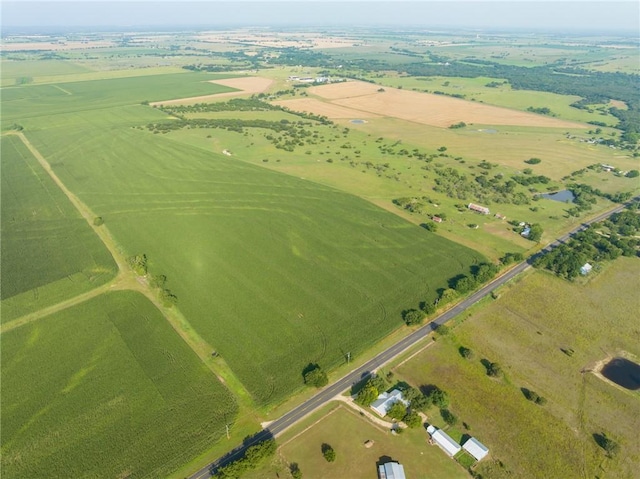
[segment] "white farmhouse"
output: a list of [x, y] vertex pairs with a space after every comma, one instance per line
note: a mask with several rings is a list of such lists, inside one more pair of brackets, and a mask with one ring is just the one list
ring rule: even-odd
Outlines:
[[386, 416], [386, 415], [393, 404], [397, 402], [402, 402], [406, 407], [410, 403], [404, 399], [401, 390], [395, 389], [389, 393], [385, 392], [380, 394], [375, 402], [371, 404], [371, 408], [375, 411], [381, 416]]

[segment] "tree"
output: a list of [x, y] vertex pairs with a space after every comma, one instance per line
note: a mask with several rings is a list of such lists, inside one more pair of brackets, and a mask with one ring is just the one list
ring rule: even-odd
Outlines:
[[415, 411], [411, 411], [404, 416], [403, 421], [409, 428], [416, 428], [421, 426], [422, 424], [422, 419], [419, 414]]
[[102, 217], [98, 216], [99, 217], [95, 217], [93, 221], [94, 226], [100, 226], [105, 223]]
[[443, 419], [447, 424], [451, 426], [455, 426], [458, 422], [458, 421], [457, 417], [448, 409], [444, 408], [440, 410], [440, 413]]
[[430, 315], [436, 312], [436, 305], [432, 302], [426, 301], [422, 304], [422, 310], [425, 315]]
[[474, 279], [467, 276], [461, 276], [455, 283], [455, 289], [459, 294], [464, 294], [470, 291], [475, 288], [476, 284]]
[[304, 380], [305, 384], [319, 388], [328, 385], [328, 377], [318, 364], [308, 365], [307, 370], [304, 374]]
[[407, 408], [402, 402], [398, 401], [391, 405], [387, 412], [387, 416], [393, 419], [397, 420], [401, 420], [405, 417], [407, 413]]
[[437, 407], [441, 409], [446, 408], [449, 404], [449, 399], [448, 394], [444, 391], [436, 387], [430, 393], [428, 397], [430, 402]]
[[411, 309], [404, 312], [403, 318], [406, 324], [409, 326], [421, 324], [424, 318], [424, 313], [415, 309]]
[[640, 171], [636, 170], [630, 170], [625, 176], [629, 178], [635, 178], [639, 176], [640, 176]]
[[462, 345], [459, 349], [459, 352], [462, 357], [466, 359], [472, 359], [474, 355], [472, 350], [463, 346]]
[[613, 458], [619, 451], [620, 447], [618, 443], [608, 436], [603, 432], [600, 434], [593, 434], [594, 439], [599, 446], [605, 450], [609, 458]]
[[447, 304], [455, 300], [458, 296], [458, 294], [456, 290], [451, 288], [448, 288], [443, 291], [440, 296], [440, 302], [443, 304]]
[[334, 462], [336, 458], [336, 454], [333, 448], [328, 444], [327, 443], [323, 443], [321, 447], [322, 453], [327, 462]]
[[290, 471], [293, 479], [302, 479], [303, 476], [298, 464], [296, 463], [291, 463], [289, 466]]
[[537, 164], [541, 163], [541, 159], [537, 158], [531, 158], [527, 160], [525, 160], [525, 163], [530, 164]]
[[428, 223], [424, 223], [422, 226], [428, 231], [432, 232], [436, 232], [438, 228], [437, 224], [434, 222], [430, 222]]
[[498, 377], [502, 374], [502, 370], [500, 365], [496, 362], [492, 362], [488, 364], [487, 369], [487, 374], [492, 377]]
[[438, 335], [442, 336], [446, 336], [450, 334], [451, 330], [449, 327], [444, 324], [441, 324], [436, 327], [435, 331]]
[[530, 225], [530, 230], [529, 234], [527, 238], [532, 241], [539, 242], [541, 238], [543, 233], [543, 229], [541, 225], [537, 223]]
[[379, 395], [379, 391], [373, 385], [368, 382], [360, 391], [357, 396], [355, 401], [359, 404], [365, 407], [369, 406], [377, 399]]

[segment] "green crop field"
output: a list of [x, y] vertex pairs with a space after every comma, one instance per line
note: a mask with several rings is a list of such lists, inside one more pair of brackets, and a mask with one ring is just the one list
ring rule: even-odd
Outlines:
[[206, 449], [224, 433], [224, 424], [232, 419], [237, 409], [232, 397], [173, 330], [150, 302], [136, 292], [120, 292], [107, 294], [2, 335], [1, 447], [3, 476], [16, 478], [37, 477], [163, 477]]
[[115, 275], [115, 263], [98, 238], [63, 193], [42, 168], [18, 136], [3, 136], [1, 140], [2, 181], [1, 202], [2, 226], [1, 230], [2, 284], [1, 292], [2, 306], [2, 323], [18, 316], [103, 284]]
[[[151, 272], [168, 275], [170, 288], [178, 295], [180, 310], [207, 341], [215, 346], [259, 402], [277, 401], [301, 385], [301, 373], [306, 364], [317, 361], [327, 368], [342, 362], [347, 351], [355, 355], [401, 324], [400, 312], [426, 299], [434, 299], [450, 277], [466, 272], [470, 264], [482, 260], [481, 255], [421, 229], [358, 198], [337, 191], [135, 129], [123, 130], [114, 145], [109, 131], [86, 134], [79, 130], [75, 140], [63, 144], [51, 143], [58, 134], [54, 128], [33, 133], [34, 143], [46, 151], [55, 144], [55, 158], [64, 158], [64, 168], [59, 168], [60, 177], [100, 215], [129, 254], [145, 252], [150, 258]], [[262, 359], [258, 365], [252, 359], [257, 355]]]
[[[640, 266], [638, 258], [619, 258], [587, 282], [570, 283], [543, 272], [534, 272], [502, 293], [498, 300], [473, 314], [454, 330], [454, 336], [439, 342], [396, 370], [399, 375], [416, 386], [434, 384], [447, 391], [451, 397], [453, 411], [472, 427], [473, 434], [489, 447], [493, 458], [504, 462], [504, 470], [490, 462], [479, 468], [477, 472], [491, 472], [490, 477], [580, 477], [597, 475], [601, 477], [636, 477], [639, 456], [636, 444], [636, 434], [639, 426], [640, 408], [638, 393], [621, 389], [594, 375], [591, 371], [598, 361], [626, 352], [639, 357], [637, 318], [640, 302], [637, 292], [640, 287]], [[606, 433], [619, 442], [621, 451], [613, 460], [605, 458], [604, 451], [597, 446], [592, 434]], [[505, 378], [497, 380], [488, 377], [480, 359], [499, 363], [505, 372]], [[539, 406], [525, 399], [521, 388], [531, 389], [548, 400], [547, 405]], [[462, 359], [458, 351], [460, 345], [472, 349], [476, 356], [471, 360]], [[572, 357], [563, 353], [561, 349], [574, 349]]]
[[40, 85], [7, 88], [3, 90], [3, 128], [15, 122], [34, 117], [79, 111], [98, 110], [148, 101], [157, 101], [235, 91], [233, 88], [211, 83], [207, 80], [212, 80], [233, 77], [233, 75], [213, 75], [198, 73], [179, 73], [134, 77]]

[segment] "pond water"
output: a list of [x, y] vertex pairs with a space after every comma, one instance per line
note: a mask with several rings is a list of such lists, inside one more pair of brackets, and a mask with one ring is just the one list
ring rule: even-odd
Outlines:
[[611, 360], [602, 368], [601, 373], [603, 376], [615, 383], [627, 389], [634, 391], [640, 389], [640, 364], [635, 363], [625, 358], [620, 358], [619, 357]]
[[350, 123], [355, 124], [362, 124], [366, 123], [366, 121], [361, 119], [354, 119], [350, 120]]
[[556, 201], [573, 203], [575, 199], [575, 195], [569, 190], [562, 190], [557, 192], [552, 193], [548, 193], [540, 195], [543, 198], [550, 199]]

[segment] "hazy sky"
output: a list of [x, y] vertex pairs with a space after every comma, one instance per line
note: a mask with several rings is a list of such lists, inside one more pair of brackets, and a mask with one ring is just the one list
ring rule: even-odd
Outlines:
[[219, 1], [215, 0], [178, 2], [174, 1], [96, 1], [90, 0], [70, 2], [16, 0], [2, 2], [2, 30], [18, 26], [61, 26], [96, 27], [119, 26], [127, 27], [142, 26], [207, 26], [244, 25], [248, 26], [269, 25], [279, 26], [286, 25], [371, 25], [478, 28], [483, 29], [513, 29], [577, 31], [637, 32], [640, 28], [640, 4], [637, 0], [623, 1], [528, 1], [520, 0], [486, 1], [429, 1], [376, 1], [368, 0], [332, 1], [303, 0], [291, 1]]

